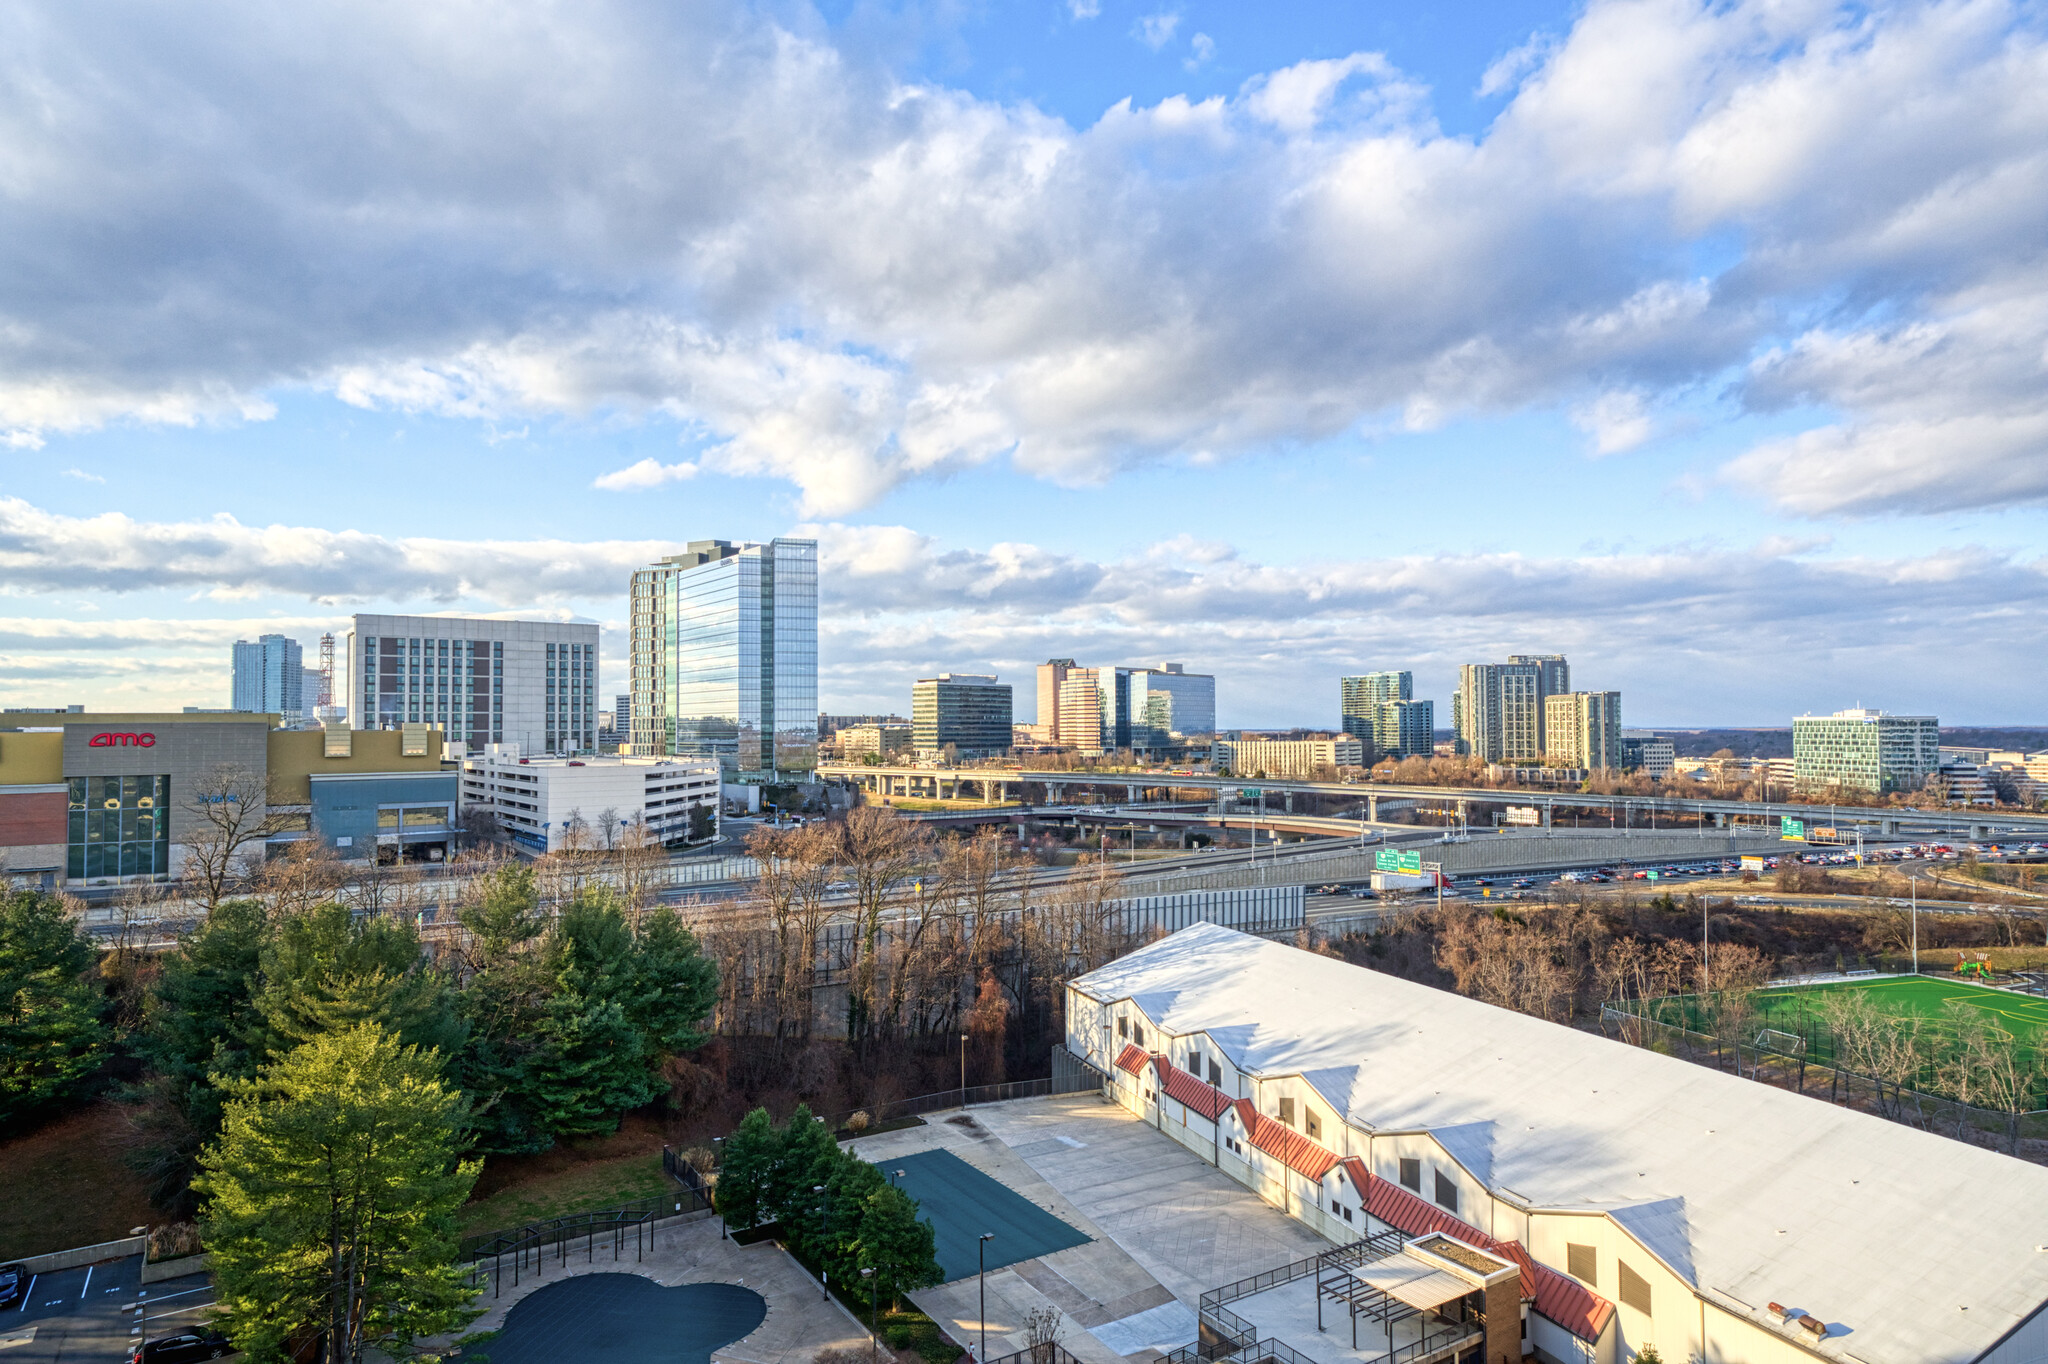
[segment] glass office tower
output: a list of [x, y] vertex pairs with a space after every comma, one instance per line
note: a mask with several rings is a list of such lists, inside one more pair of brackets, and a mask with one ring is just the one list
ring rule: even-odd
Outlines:
[[1164, 663], [1152, 668], [1132, 668], [1128, 676], [1130, 745], [1142, 749], [1164, 749], [1182, 746], [1190, 741], [1207, 742], [1215, 731], [1215, 683], [1212, 675], [1186, 673], [1182, 664]]
[[777, 539], [765, 544], [701, 541], [634, 574], [631, 587], [630, 738], [633, 753], [716, 758], [730, 780], [755, 782], [809, 778], [817, 763], [817, 566], [815, 541]]

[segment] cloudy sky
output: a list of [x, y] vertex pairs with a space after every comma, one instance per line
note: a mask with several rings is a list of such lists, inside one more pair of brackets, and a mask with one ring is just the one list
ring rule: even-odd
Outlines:
[[1762, 724], [1859, 703], [1977, 723], [2039, 721], [2048, 553], [2048, 26], [2038, 5], [1645, 0], [1220, 4], [1113, 0], [331, 4], [28, 2], [0, 17], [0, 701], [138, 708], [226, 704], [230, 641], [277, 629], [311, 643], [356, 610], [516, 614], [602, 621], [610, 691], [623, 686], [623, 590], [631, 568], [687, 539], [815, 535], [826, 565], [821, 698], [829, 710], [900, 709], [929, 670], [1024, 671], [1050, 655], [1215, 671], [1224, 725], [1332, 724], [1341, 673], [1407, 667], [1441, 704], [1462, 661], [1563, 650], [1581, 686], [1621, 688], [1631, 724]]

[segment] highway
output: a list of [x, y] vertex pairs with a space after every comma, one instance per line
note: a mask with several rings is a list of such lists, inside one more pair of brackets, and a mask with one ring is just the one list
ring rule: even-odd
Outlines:
[[1234, 802], [1239, 791], [1259, 790], [1262, 800], [1293, 795], [1340, 799], [1371, 807], [1381, 800], [1419, 801], [1437, 804], [1535, 807], [1540, 814], [1560, 808], [1609, 811], [1619, 827], [1657, 827], [1658, 822], [1695, 824], [1702, 819], [1744, 819], [1773, 825], [1782, 817], [1839, 827], [1891, 825], [1969, 838], [1972, 830], [2021, 832], [2031, 836], [2048, 835], [2048, 814], [1978, 809], [1933, 810], [1626, 795], [1607, 796], [1529, 787], [1502, 789], [1397, 785], [1378, 781], [1338, 783], [1161, 772], [1060, 771], [1017, 768], [937, 768], [821, 764], [818, 777], [854, 785], [876, 785], [883, 779], [942, 789], [970, 786], [992, 790], [1028, 783], [1046, 788], [1050, 804], [1060, 804], [1059, 793], [1070, 788], [1123, 790], [1128, 804], [1142, 801], [1144, 791], [1205, 790]]

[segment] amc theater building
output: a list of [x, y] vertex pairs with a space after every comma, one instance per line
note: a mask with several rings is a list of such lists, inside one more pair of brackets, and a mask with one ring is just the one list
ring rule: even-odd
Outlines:
[[267, 838], [271, 853], [308, 838], [319, 838], [346, 859], [437, 860], [449, 853], [458, 799], [459, 775], [442, 764], [440, 732], [421, 725], [393, 731], [282, 730], [276, 714], [231, 712], [204, 714], [73, 713], [16, 715], [0, 726], [0, 868], [12, 884], [49, 887], [171, 879], [181, 874], [185, 845], [205, 821], [198, 802], [209, 779], [224, 769], [249, 774], [245, 786], [267, 794], [267, 807], [280, 827]]

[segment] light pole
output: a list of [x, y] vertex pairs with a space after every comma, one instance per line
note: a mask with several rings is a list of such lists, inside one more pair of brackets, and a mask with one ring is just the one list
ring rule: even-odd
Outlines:
[[969, 1035], [963, 1031], [960, 1035], [960, 1086], [963, 1110], [967, 1105], [966, 1066], [965, 1050]]
[[986, 1243], [993, 1238], [994, 1233], [981, 1233], [978, 1242], [978, 1270], [980, 1297], [979, 1320], [980, 1343], [977, 1358], [977, 1364], [986, 1364], [986, 1302], [985, 1279], [985, 1255]]
[[826, 1185], [813, 1185], [813, 1192], [820, 1196], [821, 1229], [823, 1234], [819, 1257], [821, 1284], [821, 1301], [829, 1300], [829, 1272], [825, 1264], [825, 1251], [830, 1242], [829, 1219], [829, 1202], [825, 1199]]
[[[721, 1137], [712, 1137], [714, 1152], [714, 1164], [716, 1168], [722, 1169], [722, 1146], [725, 1138]], [[728, 1239], [728, 1227], [722, 1207], [722, 1201], [714, 1198], [715, 1203], [721, 1204], [718, 1208], [718, 1213], [721, 1226], [721, 1240]]]
[[1917, 940], [1917, 876], [1909, 876], [1909, 884], [1911, 899], [1911, 943], [1913, 972], [1917, 977], [1918, 971]]
[[871, 1317], [870, 1321], [871, 1341], [871, 1359], [878, 1355], [878, 1283], [875, 1278], [875, 1268], [865, 1267], [860, 1270], [862, 1278], [869, 1281], [871, 1285]]

